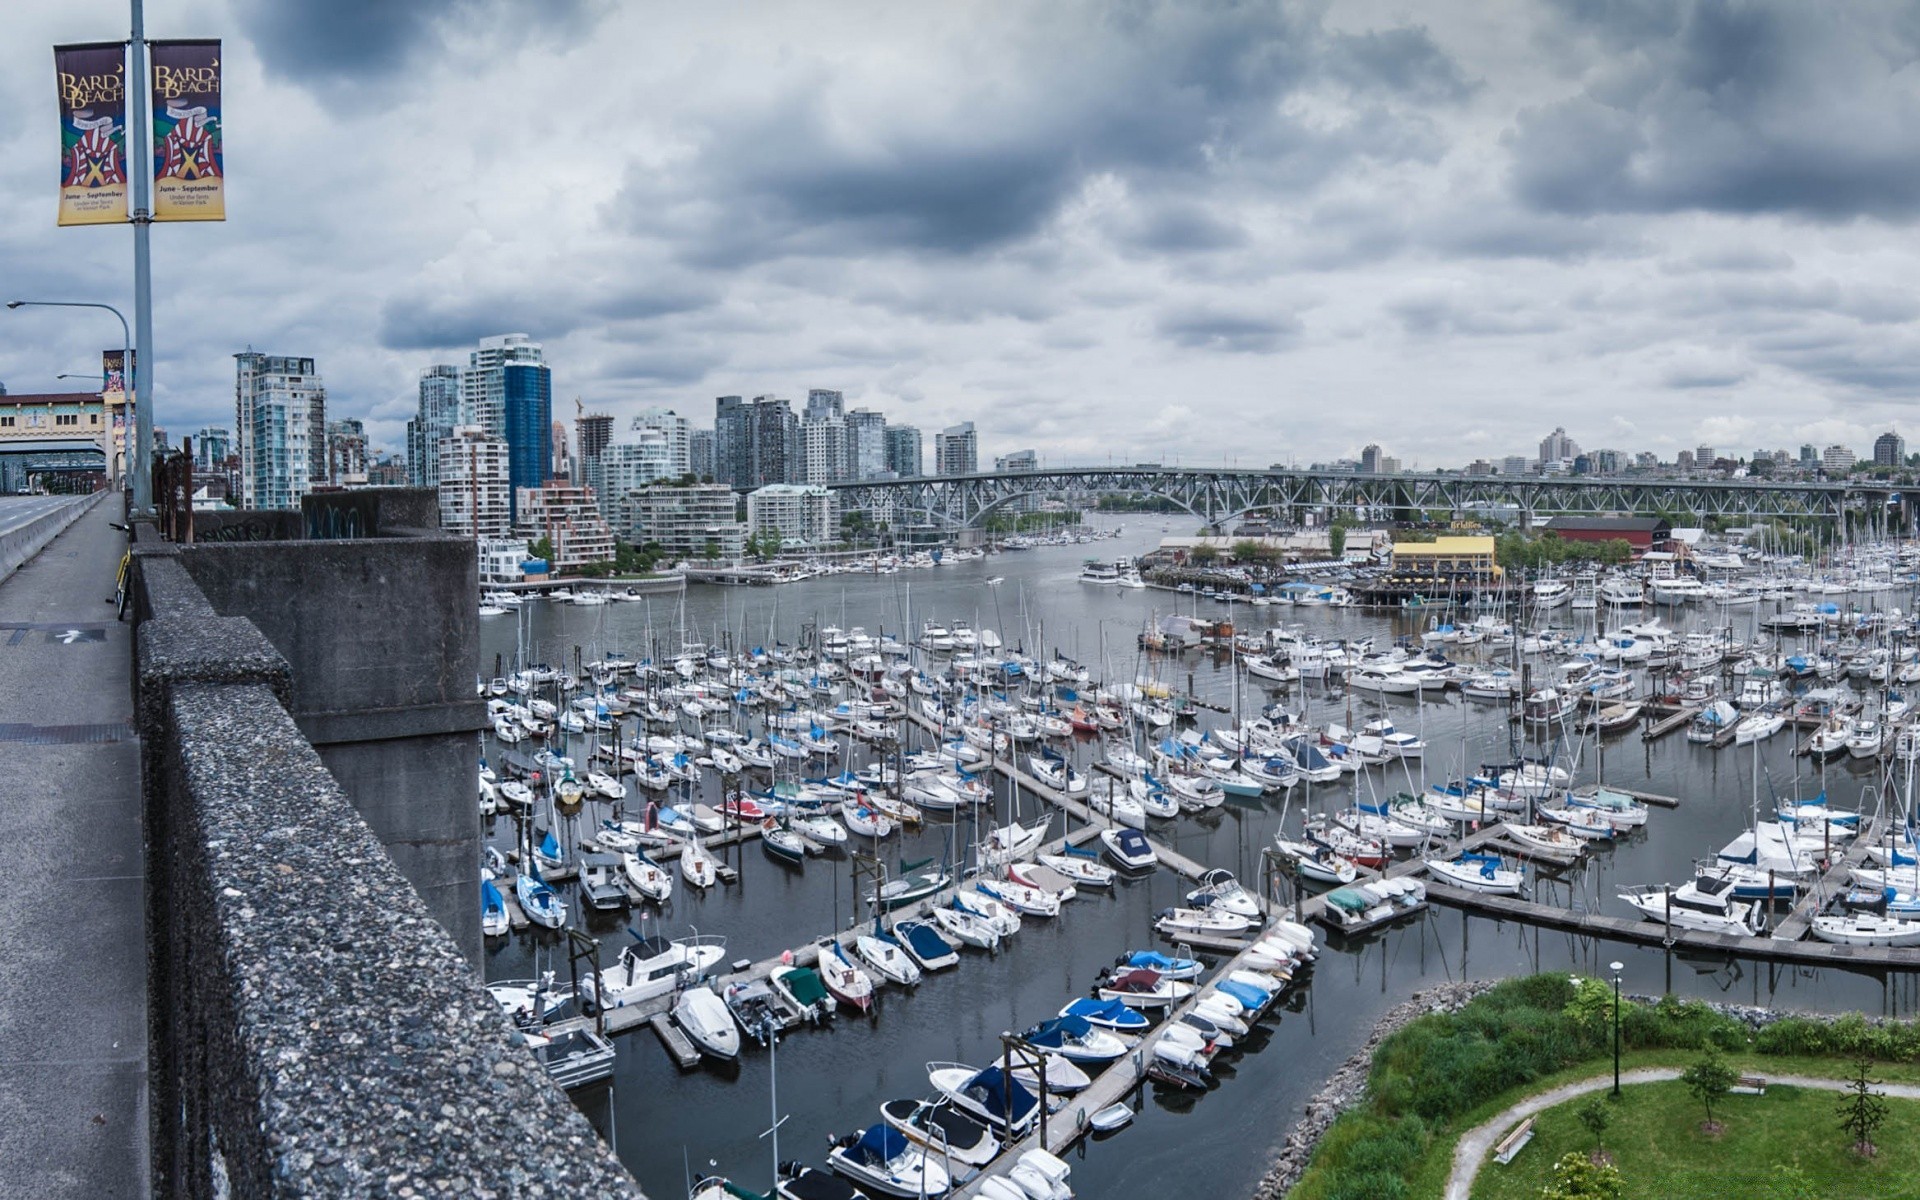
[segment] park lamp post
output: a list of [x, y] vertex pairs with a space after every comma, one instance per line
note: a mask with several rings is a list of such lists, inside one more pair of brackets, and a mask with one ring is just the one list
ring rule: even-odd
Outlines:
[[1614, 999], [1613, 1009], [1614, 1041], [1614, 1080], [1611, 1098], [1617, 1100], [1621, 1098], [1620, 1068], [1621, 1046], [1620, 1005], [1620, 993], [1624, 964], [1618, 961], [1608, 964], [1612, 975]]
[[[141, 437], [137, 431], [143, 426], [150, 428], [151, 415], [137, 404], [136, 375], [139, 365], [133, 361], [131, 334], [125, 316], [115, 306], [96, 302], [50, 301], [16, 299], [7, 302], [6, 308], [13, 311], [23, 307], [63, 307], [100, 309], [112, 313], [122, 326], [123, 336], [122, 368], [125, 373], [123, 394], [136, 405], [135, 419], [126, 429], [127, 436], [134, 441], [133, 451], [123, 463], [123, 468], [131, 477], [134, 510], [142, 512], [151, 510], [151, 479], [148, 462], [150, 452], [149, 437]], [[111, 438], [111, 425], [106, 432]]]

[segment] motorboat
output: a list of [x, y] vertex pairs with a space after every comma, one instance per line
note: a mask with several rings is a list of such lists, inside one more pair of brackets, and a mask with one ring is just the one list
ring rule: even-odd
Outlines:
[[821, 943], [818, 970], [824, 986], [840, 1002], [865, 1013], [871, 1010], [874, 998], [874, 986], [872, 978], [848, 956], [843, 945], [828, 938]]
[[922, 972], [894, 938], [883, 934], [861, 934], [855, 937], [855, 953], [882, 978], [889, 982], [905, 987], [915, 986], [921, 981]]
[[986, 1122], [990, 1128], [1021, 1136], [1036, 1121], [1040, 1111], [1040, 1102], [1027, 1087], [1004, 1073], [1000, 1066], [977, 1068], [957, 1063], [929, 1062], [927, 1066], [929, 1084], [957, 1108]]
[[1281, 855], [1292, 861], [1300, 874], [1310, 880], [1338, 885], [1351, 884], [1359, 876], [1353, 863], [1333, 853], [1325, 845], [1312, 841], [1299, 841], [1286, 838], [1283, 834], [1276, 834], [1275, 843]]
[[1101, 999], [1117, 1000], [1133, 1008], [1162, 1008], [1181, 1002], [1194, 993], [1192, 984], [1164, 978], [1154, 971], [1136, 968], [1105, 973], [1096, 984], [1093, 992]]
[[1098, 1133], [1110, 1133], [1120, 1129], [1131, 1123], [1134, 1113], [1133, 1109], [1124, 1102], [1117, 1102], [1100, 1109], [1089, 1116], [1089, 1126]]
[[1221, 868], [1206, 870], [1199, 878], [1200, 887], [1185, 894], [1188, 903], [1197, 907], [1219, 910], [1256, 922], [1261, 918], [1262, 912], [1256, 897], [1244, 888], [1231, 871]]
[[[781, 1200], [871, 1200], [867, 1193], [858, 1189], [848, 1180], [837, 1175], [793, 1161], [779, 1164], [780, 1178], [776, 1180], [774, 1194]], [[738, 1200], [730, 1192], [726, 1200]]]
[[1098, 1028], [1084, 1018], [1073, 1016], [1059, 1016], [1031, 1027], [1022, 1034], [1022, 1039], [1053, 1054], [1078, 1062], [1102, 1063], [1117, 1060], [1127, 1052], [1128, 1044], [1112, 1033]]
[[[1017, 1056], [1013, 1060], [1013, 1078], [1027, 1088], [1044, 1094], [1065, 1095], [1084, 1090], [1091, 1082], [1091, 1077], [1067, 1057], [1049, 1053], [1040, 1056], [1041, 1070], [1037, 1073], [1031, 1062]], [[1043, 1089], [1041, 1078], [1043, 1072], [1045, 1077]]]
[[725, 957], [725, 938], [711, 935], [697, 936], [670, 940], [658, 937], [636, 938], [634, 944], [623, 947], [613, 966], [586, 973], [579, 982], [584, 998], [602, 1009], [621, 1008], [665, 995], [684, 983], [700, 979]]
[[834, 997], [827, 991], [819, 973], [812, 968], [784, 965], [774, 968], [769, 975], [769, 983], [803, 1019], [813, 1023], [831, 1020], [836, 1012]]
[[954, 946], [943, 937], [935, 923], [925, 920], [903, 920], [894, 925], [893, 934], [903, 951], [924, 971], [938, 970], [957, 965], [959, 956]]
[[1705, 932], [1750, 935], [1757, 931], [1758, 906], [1735, 898], [1735, 887], [1730, 879], [1714, 875], [1702, 875], [1676, 888], [1662, 887], [1622, 888], [1618, 897], [1638, 911], [1643, 918], [1685, 929]]
[[1123, 869], [1132, 872], [1142, 872], [1152, 870], [1157, 866], [1158, 858], [1151, 844], [1140, 830], [1124, 827], [1102, 830], [1099, 836], [1107, 854]]
[[910, 1099], [896, 1099], [881, 1104], [882, 1119], [910, 1140], [923, 1146], [943, 1161], [949, 1160], [973, 1168], [983, 1167], [999, 1154], [1002, 1145], [990, 1130], [978, 1120], [944, 1102]]
[[726, 985], [722, 993], [723, 1001], [742, 1031], [763, 1046], [779, 1031], [798, 1025], [804, 1014], [783, 993], [773, 988], [770, 981], [744, 980]]
[[1166, 978], [1180, 980], [1194, 980], [1205, 971], [1205, 965], [1198, 959], [1168, 955], [1154, 950], [1134, 950], [1122, 954], [1115, 961], [1115, 967], [1125, 969], [1146, 969], [1155, 971]]
[[707, 985], [698, 985], [683, 992], [675, 1002], [671, 1011], [673, 1021], [683, 1030], [701, 1052], [711, 1057], [725, 1061], [737, 1059], [740, 1049], [740, 1031], [724, 1002]]
[[621, 856], [600, 852], [582, 854], [580, 861], [580, 894], [587, 906], [602, 911], [611, 911], [626, 907], [629, 901], [622, 879], [623, 873]]
[[1140, 1011], [1117, 1000], [1107, 1000], [1090, 997], [1082, 997], [1072, 1001], [1060, 1010], [1059, 1017], [1077, 1017], [1094, 1026], [1119, 1033], [1142, 1034], [1153, 1025], [1153, 1020]]
[[1043, 1149], [1035, 1148], [1023, 1152], [1015, 1164], [1006, 1172], [1006, 1178], [1015, 1183], [1034, 1200], [1073, 1200], [1073, 1193], [1068, 1183], [1070, 1168], [1068, 1164]]
[[1524, 890], [1524, 877], [1520, 871], [1507, 867], [1500, 856], [1468, 853], [1451, 860], [1429, 858], [1424, 860], [1436, 881], [1469, 890], [1489, 894], [1518, 895]]
[[1233, 938], [1244, 934], [1253, 927], [1254, 922], [1245, 917], [1223, 909], [1207, 907], [1170, 907], [1156, 913], [1155, 928], [1164, 934], [1171, 936], [1196, 935], [1223, 938]]
[[932, 1158], [928, 1148], [913, 1142], [891, 1125], [883, 1122], [875, 1124], [860, 1134], [840, 1139], [828, 1153], [828, 1166], [858, 1186], [884, 1195], [909, 1198], [934, 1197], [946, 1194], [951, 1189], [951, 1180], [945, 1168]]
[[1840, 945], [1859, 946], [1907, 947], [1920, 945], [1920, 921], [1865, 911], [1852, 911], [1841, 914], [1820, 915], [1812, 919], [1811, 932], [1818, 940]]

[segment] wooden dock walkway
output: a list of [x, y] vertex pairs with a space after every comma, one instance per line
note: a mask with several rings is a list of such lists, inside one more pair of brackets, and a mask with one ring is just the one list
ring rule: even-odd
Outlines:
[[1806, 936], [1820, 907], [1846, 888], [1852, 868], [1864, 862], [1869, 847], [1877, 843], [1885, 832], [1884, 819], [1876, 818], [1848, 844], [1845, 853], [1836, 858], [1815, 886], [1805, 891], [1796, 901], [1790, 913], [1775, 926], [1771, 936], [1779, 940], [1796, 940]]
[[1681, 707], [1677, 711], [1647, 726], [1642, 732], [1643, 741], [1651, 741], [1659, 739], [1688, 724], [1704, 710], [1701, 706]]

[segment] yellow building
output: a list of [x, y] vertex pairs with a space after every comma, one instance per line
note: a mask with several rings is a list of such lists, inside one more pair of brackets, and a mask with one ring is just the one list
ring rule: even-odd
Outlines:
[[1392, 548], [1391, 576], [1397, 581], [1485, 582], [1499, 580], [1502, 570], [1496, 565], [1496, 544], [1493, 536], [1442, 536], [1430, 542], [1395, 543]]
[[97, 393], [0, 394], [0, 456], [27, 469], [72, 469], [99, 454], [97, 469], [116, 480], [121, 478], [125, 444], [125, 423], [121, 419], [123, 392]]

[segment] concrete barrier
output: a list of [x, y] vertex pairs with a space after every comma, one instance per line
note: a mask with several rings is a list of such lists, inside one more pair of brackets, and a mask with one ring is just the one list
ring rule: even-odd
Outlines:
[[[39, 552], [62, 532], [113, 491], [100, 491], [87, 496], [75, 497], [72, 503], [59, 507], [0, 536], [0, 581], [4, 579]], [[110, 591], [113, 583], [110, 579], [103, 585]]]

